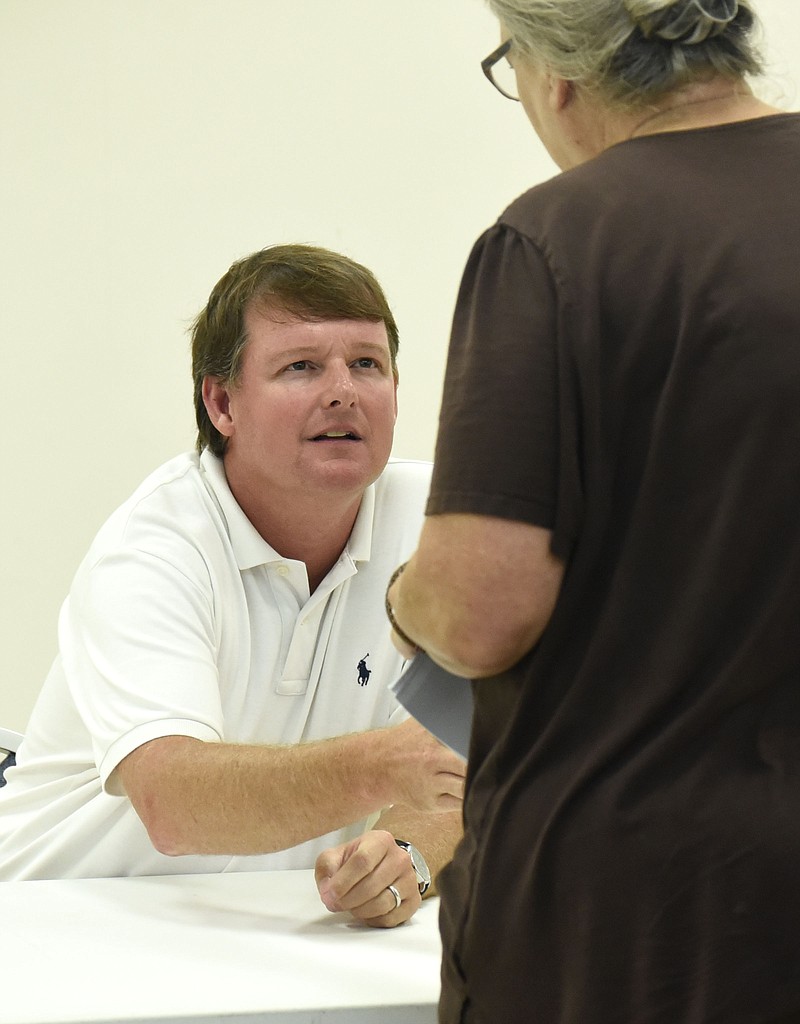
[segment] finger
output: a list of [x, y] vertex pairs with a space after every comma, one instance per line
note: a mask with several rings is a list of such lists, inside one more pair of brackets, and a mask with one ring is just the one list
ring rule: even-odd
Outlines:
[[466, 771], [457, 772], [449, 771], [444, 771], [439, 773], [439, 778], [446, 788], [450, 788], [452, 792], [456, 793], [463, 789], [466, 781]]
[[315, 863], [315, 880], [321, 900], [328, 910], [335, 912], [341, 909], [338, 904], [338, 894], [336, 886], [332, 882], [332, 878], [336, 876], [346, 862], [353, 848], [356, 844], [351, 842], [322, 851], [318, 856]]
[[443, 814], [454, 811], [460, 811], [463, 807], [463, 797], [458, 797], [447, 794], [439, 794], [432, 809], [432, 813], [437, 814]]
[[324, 879], [329, 878], [335, 874], [340, 868], [344, 860], [344, 854], [343, 847], [336, 847], [327, 849], [318, 855], [315, 864], [315, 879], [318, 885]]
[[348, 910], [375, 896], [401, 874], [403, 865], [402, 853], [389, 833], [381, 831], [371, 831], [347, 846], [347, 855], [338, 868], [320, 887], [320, 892], [326, 905], [331, 909]]
[[446, 747], [442, 754], [441, 762], [442, 760], [441, 771], [451, 773], [462, 778], [466, 773], [467, 764], [466, 759]]
[[390, 885], [396, 886], [404, 898], [418, 888], [410, 858], [394, 843], [393, 847], [372, 871], [345, 888], [341, 879], [342, 871], [331, 880], [332, 886], [337, 891], [337, 908], [351, 912], [360, 907], [365, 907], [379, 900], [381, 905], [366, 912], [366, 916], [387, 912], [386, 895]]
[[437, 777], [437, 788], [430, 796], [431, 803], [428, 809], [437, 812], [456, 810], [462, 808], [465, 790], [465, 779], [447, 774]]
[[352, 916], [363, 923], [371, 927], [391, 928], [399, 925], [410, 919], [419, 908], [422, 902], [415, 880], [410, 889], [406, 887], [401, 891], [400, 885], [393, 887], [401, 897], [399, 905], [394, 894], [389, 888], [384, 889], [376, 898], [363, 905], [350, 911]]

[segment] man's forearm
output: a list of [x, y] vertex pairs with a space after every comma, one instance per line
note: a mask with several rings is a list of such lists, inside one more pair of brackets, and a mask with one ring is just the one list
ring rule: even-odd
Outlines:
[[159, 851], [168, 855], [195, 854], [252, 855], [285, 849], [343, 827], [397, 803], [422, 812], [442, 812], [460, 808], [463, 791], [463, 763], [417, 723], [411, 720], [397, 726], [286, 747], [206, 743], [189, 737], [171, 736], [152, 740], [131, 753], [117, 767], [118, 778]]
[[186, 737], [167, 737], [145, 744], [126, 758], [117, 769], [123, 785], [159, 851], [168, 855], [191, 854], [252, 855], [285, 849], [344, 826], [380, 810], [393, 800], [386, 770], [390, 730], [378, 730], [289, 747], [273, 747], [206, 743]]

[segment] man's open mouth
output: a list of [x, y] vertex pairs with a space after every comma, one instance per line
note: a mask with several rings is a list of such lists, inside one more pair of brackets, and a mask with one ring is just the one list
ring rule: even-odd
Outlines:
[[312, 438], [313, 441], [338, 440], [351, 440], [356, 441], [361, 440], [360, 436], [350, 431], [338, 431], [332, 430], [317, 435]]

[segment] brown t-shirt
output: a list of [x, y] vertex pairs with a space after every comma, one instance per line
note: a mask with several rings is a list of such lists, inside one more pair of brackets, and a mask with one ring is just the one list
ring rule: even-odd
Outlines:
[[556, 609], [538, 645], [510, 671], [477, 684], [463, 844], [441, 880], [444, 947], [442, 1021], [490, 1024], [755, 1024], [800, 1007], [800, 183], [800, 115], [779, 115], [760, 120], [631, 140], [523, 195], [477, 243], [466, 267], [454, 321], [429, 513], [471, 512], [547, 526], [567, 569]]

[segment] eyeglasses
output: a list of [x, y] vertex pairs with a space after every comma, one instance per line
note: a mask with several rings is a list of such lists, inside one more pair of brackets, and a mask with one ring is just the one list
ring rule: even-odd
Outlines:
[[506, 57], [513, 43], [509, 38], [481, 62], [481, 67], [486, 77], [503, 96], [512, 100], [518, 101], [516, 76], [513, 67]]

